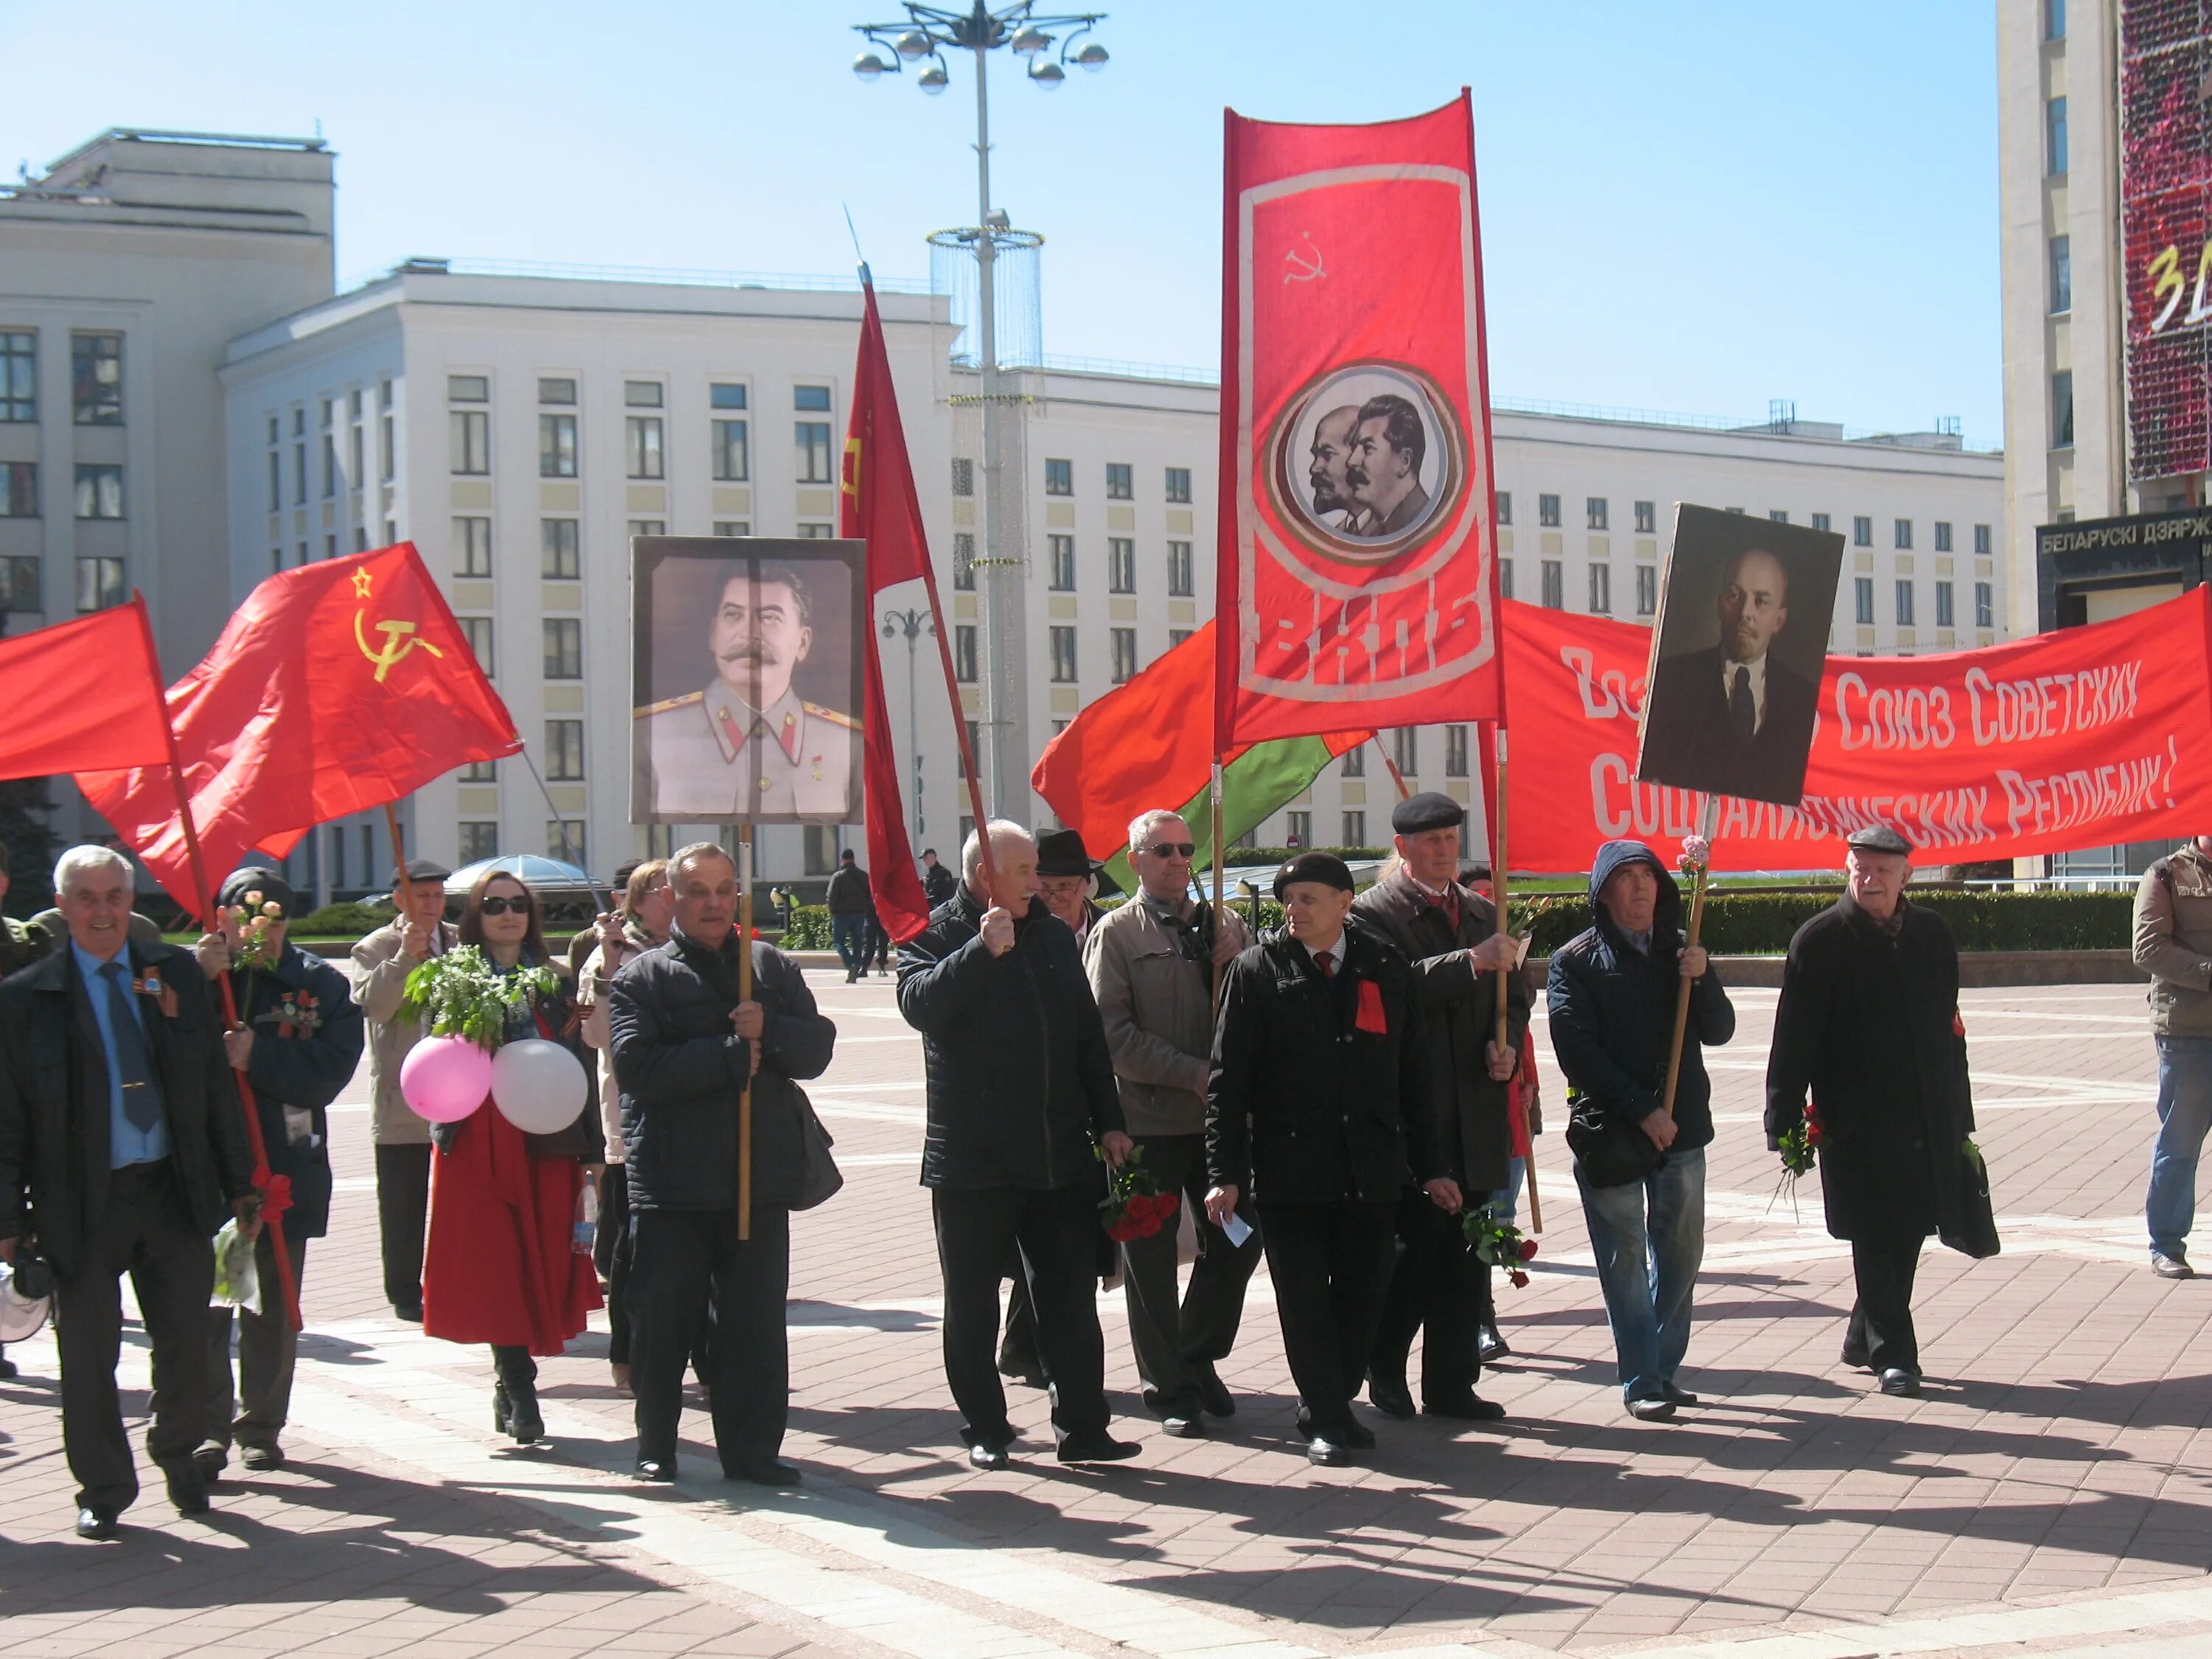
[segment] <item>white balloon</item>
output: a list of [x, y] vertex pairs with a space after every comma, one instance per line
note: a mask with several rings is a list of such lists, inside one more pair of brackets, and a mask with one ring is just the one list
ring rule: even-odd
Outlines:
[[569, 1127], [583, 1112], [588, 1094], [588, 1079], [580, 1063], [566, 1047], [543, 1038], [527, 1038], [504, 1043], [493, 1056], [491, 1092], [495, 1107], [512, 1124], [530, 1133], [553, 1133]]

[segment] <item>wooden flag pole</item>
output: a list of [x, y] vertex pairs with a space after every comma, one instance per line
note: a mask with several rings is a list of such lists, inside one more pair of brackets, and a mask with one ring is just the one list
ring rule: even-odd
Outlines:
[[1399, 799], [1402, 800], [1410, 798], [1411, 791], [1405, 779], [1382, 741], [1379, 731], [1371, 738], [1382, 757], [1396, 789]]
[[392, 802], [387, 801], [383, 808], [392, 848], [396, 871], [396, 884], [402, 896], [403, 918], [412, 914], [413, 883], [408, 872], [403, 832]]
[[[1710, 843], [1717, 825], [1720, 797], [1708, 793], [1702, 810], [1699, 836], [1708, 845], [1707, 854], [1689, 866], [1692, 876], [1692, 902], [1686, 931], [1685, 949], [1696, 947], [1699, 941], [1703, 904], [1706, 890], [1710, 857]], [[1686, 1042], [1687, 1018], [1695, 981], [1682, 980], [1674, 1016], [1662, 1109], [1672, 1117], [1678, 1086], [1680, 1063]]]
[[[1491, 853], [1494, 918], [1498, 937], [1511, 939], [1508, 915], [1509, 889], [1507, 872], [1507, 737], [1502, 725], [1493, 732], [1496, 782]], [[1523, 1166], [1529, 1201], [1530, 1232], [1540, 1235], [1544, 1231], [1533, 1137], [1528, 1131], [1525, 1103], [1508, 1082], [1508, 1092], [1517, 1122], [1518, 1136], [1529, 1147]], [[1509, 1046], [1509, 1006], [1510, 975], [1518, 969], [1510, 966], [1497, 969], [1494, 1019], [1494, 1043], [1502, 1054]]]
[[[739, 918], [738, 999], [741, 1004], [752, 1000], [753, 862], [751, 823], [746, 822], [738, 825]], [[752, 1199], [753, 1094], [751, 1073], [750, 1070], [739, 1101], [738, 1151], [738, 1231], [740, 1241], [749, 1241], [751, 1236]], [[751, 1047], [757, 1055], [761, 1046], [757, 1039]]]

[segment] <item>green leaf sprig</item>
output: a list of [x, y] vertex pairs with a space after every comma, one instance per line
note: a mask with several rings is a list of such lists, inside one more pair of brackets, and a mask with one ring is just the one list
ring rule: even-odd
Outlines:
[[419, 1024], [430, 1036], [460, 1036], [488, 1050], [495, 1050], [503, 1042], [509, 1010], [526, 1010], [536, 999], [556, 994], [559, 981], [550, 969], [542, 966], [520, 969], [504, 975], [477, 945], [462, 945], [421, 963], [408, 973], [399, 1014]]

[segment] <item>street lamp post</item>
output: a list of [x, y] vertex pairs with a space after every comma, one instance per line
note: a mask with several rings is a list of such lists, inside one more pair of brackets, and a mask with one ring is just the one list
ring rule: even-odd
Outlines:
[[[1002, 46], [1030, 61], [1026, 78], [1048, 91], [1066, 82], [1065, 64], [1097, 71], [1109, 60], [1105, 46], [1085, 38], [1105, 14], [1039, 15], [1034, 0], [1014, 0], [994, 9], [981, 0], [965, 12], [902, 1], [904, 21], [854, 26], [871, 43], [853, 64], [856, 75], [868, 82], [927, 60], [915, 82], [927, 94], [940, 94], [951, 83], [944, 53], [948, 50], [973, 52], [975, 75], [978, 223], [972, 238], [978, 269], [977, 353], [981, 388], [984, 556], [975, 561], [982, 615], [985, 756], [981, 757], [992, 813], [1012, 814], [1026, 791], [1027, 763], [1016, 739], [1026, 712], [1019, 708], [1018, 655], [1026, 647], [1021, 577], [1025, 550], [1005, 544], [1009, 514], [1002, 509], [1003, 490], [1026, 489], [1028, 479], [1004, 479], [1003, 397], [998, 355], [994, 265], [1000, 236], [1008, 233], [1008, 219], [991, 207], [988, 90], [988, 54]], [[1054, 53], [1056, 31], [1070, 31]]]
[[925, 609], [887, 610], [881, 618], [882, 633], [886, 639], [897, 638], [902, 633], [908, 645], [909, 662], [908, 682], [909, 745], [912, 757], [913, 836], [918, 840], [926, 838], [921, 771], [922, 757], [919, 744], [916, 684], [916, 656], [918, 640], [925, 632], [933, 639], [937, 632], [934, 617]]

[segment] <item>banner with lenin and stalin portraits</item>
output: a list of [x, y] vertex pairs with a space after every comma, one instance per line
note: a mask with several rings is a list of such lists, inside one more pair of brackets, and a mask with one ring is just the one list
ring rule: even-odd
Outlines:
[[[2212, 822], [2212, 587], [2201, 588], [2124, 617], [1970, 652], [1913, 658], [1830, 657], [1821, 678], [1803, 798], [1795, 807], [1724, 796], [1711, 853], [1714, 868], [1739, 871], [1834, 868], [1842, 863], [1844, 836], [1870, 823], [1888, 823], [1915, 845], [1922, 866], [1998, 860], [2085, 847], [2188, 836]], [[1547, 871], [1585, 870], [1599, 842], [1623, 836], [1647, 841], [1670, 859], [1697, 826], [1703, 794], [1635, 779], [1651, 634], [1644, 628], [1504, 601], [1504, 639], [1517, 750], [1536, 769], [1510, 796], [1510, 843], [1516, 867]]]

